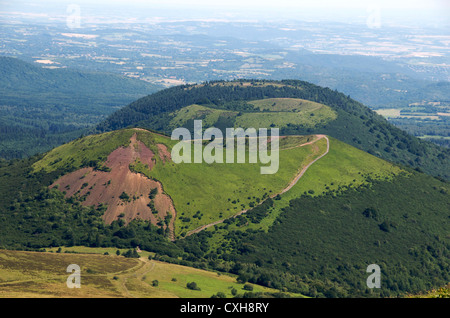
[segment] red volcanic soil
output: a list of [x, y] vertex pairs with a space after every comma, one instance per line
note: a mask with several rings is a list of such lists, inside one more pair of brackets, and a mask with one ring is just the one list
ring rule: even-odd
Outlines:
[[167, 161], [171, 161], [171, 154], [168, 150], [166, 146], [163, 144], [157, 144], [158, 151], [160, 159], [165, 163]]
[[[85, 200], [81, 203], [86, 206], [102, 204], [107, 204], [107, 209], [103, 216], [105, 223], [109, 224], [120, 217], [127, 223], [132, 220], [138, 218], [151, 221], [155, 225], [169, 213], [173, 216], [168, 227], [172, 236], [176, 214], [173, 203], [170, 197], [164, 193], [161, 183], [150, 179], [143, 175], [130, 171], [129, 166], [138, 160], [147, 165], [150, 169], [155, 165], [154, 153], [141, 142], [136, 139], [136, 133], [131, 137], [129, 147], [121, 147], [113, 151], [108, 157], [105, 166], [111, 168], [109, 172], [94, 170], [94, 168], [83, 168], [63, 176], [53, 183], [51, 187], [58, 185], [58, 189], [66, 192], [66, 197], [76, 196]], [[155, 188], [159, 189], [153, 200], [149, 198], [150, 191]], [[152, 200], [156, 211], [152, 211], [148, 205]], [[125, 192], [130, 199], [121, 199], [120, 195]], [[163, 150], [159, 155], [167, 159]]]

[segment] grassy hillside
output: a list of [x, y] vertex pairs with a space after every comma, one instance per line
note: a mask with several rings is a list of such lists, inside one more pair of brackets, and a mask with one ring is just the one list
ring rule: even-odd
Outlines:
[[[326, 155], [313, 164], [290, 190], [256, 205], [246, 213], [226, 220], [198, 233], [169, 242], [160, 228], [145, 221], [138, 220], [125, 224], [121, 219], [106, 225], [101, 218], [106, 206], [85, 207], [78, 199], [65, 198], [62, 192], [47, 187], [62, 174], [89, 163], [82, 159], [92, 156], [100, 166], [104, 157], [111, 149], [127, 143], [127, 139], [135, 130], [125, 130], [77, 140], [73, 143], [56, 149], [45, 156], [5, 163], [0, 168], [0, 242], [2, 248], [15, 249], [37, 249], [79, 245], [100, 248], [129, 249], [138, 247], [153, 254], [159, 260], [178, 265], [215, 270], [236, 275], [241, 283], [249, 282], [315, 297], [345, 297], [352, 296], [373, 297], [406, 295], [445, 285], [449, 281], [448, 184], [413, 170], [398, 167], [330, 137], [330, 150]], [[232, 170], [217, 168], [217, 173], [204, 167], [210, 175], [202, 174], [200, 167], [192, 168], [174, 165], [164, 157], [159, 157], [157, 144], [164, 143], [169, 149], [173, 141], [164, 136], [138, 130], [139, 139], [155, 151], [156, 164], [150, 172], [136, 162], [133, 168], [161, 179], [177, 208], [177, 226], [181, 234], [217, 218], [217, 211], [225, 218], [227, 205], [233, 208], [256, 199], [262, 186], [276, 189], [277, 178], [266, 184], [256, 177], [244, 188], [239, 188], [240, 182], [233, 178]], [[289, 154], [285, 172], [292, 166], [304, 164], [323, 152], [326, 145], [324, 138], [304, 147], [295, 147], [308, 141], [307, 137], [282, 138], [281, 153]], [[187, 280], [176, 277], [178, 284], [172, 285], [166, 276], [160, 285], [165, 288], [164, 295], [186, 296], [183, 285], [190, 279], [196, 279], [208, 293], [213, 292], [215, 284], [206, 283], [198, 276], [189, 274]], [[365, 284], [365, 267], [374, 263], [382, 267], [382, 290], [369, 290]], [[154, 278], [148, 273], [147, 278], [139, 281], [130, 280], [130, 290], [152, 298], [152, 289], [147, 286]], [[116, 275], [106, 270], [95, 276], [96, 285], [103, 284], [115, 295], [109, 277]], [[213, 184], [220, 173], [218, 188], [202, 189], [199, 179]], [[219, 198], [201, 197], [200, 190], [207, 192], [213, 190]], [[36, 283], [47, 283], [49, 277], [36, 273]], [[252, 176], [252, 170], [235, 167], [240, 175]], [[209, 209], [196, 213], [201, 204], [209, 204]], [[45, 290], [33, 283], [31, 291]], [[235, 184], [239, 192], [222, 184]], [[180, 205], [181, 199], [191, 204]], [[176, 187], [177, 179], [181, 185], [181, 190]], [[229, 192], [234, 195], [228, 203]], [[188, 221], [188, 210], [193, 214]]]
[[[174, 126], [181, 124], [189, 128], [193, 124], [188, 120], [195, 117], [204, 119], [206, 124], [213, 124], [220, 129], [237, 125], [268, 126], [279, 126], [282, 135], [295, 135], [326, 134], [381, 158], [403, 165], [420, 169], [426, 173], [448, 179], [450, 168], [450, 150], [416, 138], [393, 126], [384, 118], [360, 103], [338, 92], [301, 81], [292, 80], [276, 81], [252, 81], [240, 80], [230, 82], [220, 81], [195, 85], [183, 85], [164, 90], [140, 99], [113, 114], [96, 127], [100, 131], [107, 131], [127, 127], [142, 127], [158, 130], [170, 134]], [[290, 99], [302, 100], [302, 104], [284, 103], [280, 100], [288, 101]], [[318, 108], [318, 104], [325, 105]], [[272, 111], [267, 110], [274, 106]]]
[[112, 151], [122, 146], [128, 145], [134, 132], [132, 129], [118, 131], [97, 135], [92, 135], [77, 139], [56, 148], [45, 154], [44, 158], [33, 165], [34, 172], [44, 171], [47, 173], [59, 170], [63, 170], [67, 171], [86, 166], [92, 166], [101, 165]]
[[237, 127], [247, 128], [251, 127], [256, 129], [274, 127], [285, 128], [292, 125], [300, 125], [309, 128], [313, 128], [317, 126], [322, 125], [332, 120], [336, 119], [337, 115], [331, 108], [321, 104], [300, 99], [290, 98], [272, 98], [268, 99], [251, 101], [245, 104], [241, 104], [233, 102], [223, 105], [218, 109], [216, 105], [212, 104], [202, 105], [190, 105], [182, 108], [170, 114], [174, 118], [171, 119], [167, 130], [174, 129], [178, 127], [188, 127], [192, 120], [199, 119], [203, 120], [205, 126], [209, 127], [228, 128]]
[[[333, 138], [330, 138], [329, 152], [322, 158], [316, 162], [305, 172], [300, 180], [291, 188], [286, 192], [272, 200], [270, 207], [258, 210], [257, 212], [262, 215], [257, 216], [257, 223], [252, 216], [247, 220], [225, 225], [226, 231], [218, 231], [217, 236], [211, 241], [223, 243], [224, 238], [230, 230], [245, 230], [249, 228], [253, 230], [262, 230], [267, 231], [288, 206], [292, 200], [306, 195], [314, 197], [321, 196], [331, 192], [337, 197], [342, 193], [350, 189], [357, 189], [362, 186], [370, 186], [373, 182], [382, 181], [392, 181], [397, 176], [401, 174], [407, 174], [408, 172], [393, 164], [373, 156]], [[252, 214], [252, 210], [241, 218], [245, 218]], [[250, 225], [243, 227], [241, 226], [247, 223]], [[212, 246], [217, 247], [216, 243]]]
[[[177, 214], [176, 235], [183, 236], [201, 226], [230, 217], [244, 210], [248, 209], [269, 197], [280, 193], [294, 178], [299, 171], [313, 160], [323, 154], [326, 150], [326, 139], [316, 141], [316, 137], [312, 136], [283, 138], [280, 142], [279, 165], [277, 173], [264, 175], [260, 172], [261, 167], [268, 164], [256, 163], [249, 163], [250, 149], [245, 150], [246, 163], [235, 164], [223, 163], [184, 163], [176, 164], [169, 160], [164, 160], [163, 154], [157, 146], [164, 145], [166, 154], [170, 155], [173, 145], [179, 142], [164, 136], [142, 130], [127, 129], [101, 134], [84, 137], [54, 149], [33, 165], [34, 173], [53, 173], [57, 171], [63, 174], [88, 166], [102, 169], [108, 155], [121, 146], [127, 146], [132, 135], [137, 134], [136, 138], [141, 141], [155, 154], [152, 159], [157, 163], [150, 168], [143, 159], [135, 161], [129, 168], [134, 172], [141, 173], [149, 178], [161, 182], [165, 193], [169, 195], [172, 200]], [[125, 180], [111, 180], [116, 184], [125, 182]], [[226, 151], [224, 148], [223, 157], [225, 162]], [[215, 203], [211, 205], [211, 198]], [[92, 189], [96, 185], [90, 185]]]
[[[449, 183], [406, 167], [401, 167], [363, 151], [333, 137], [291, 136], [280, 139], [280, 167], [276, 175], [260, 175], [260, 164], [173, 164], [169, 153], [176, 142], [164, 135], [133, 128], [80, 138], [40, 156], [0, 163], [0, 248], [32, 250], [65, 246], [70, 249], [80, 245], [94, 248], [133, 249], [138, 247], [159, 261], [169, 262], [175, 267], [154, 265], [155, 272], [161, 279], [161, 295], [150, 286], [156, 278], [148, 269], [154, 262], [144, 264], [122, 280], [113, 280], [117, 272], [93, 267], [89, 274], [98, 274], [96, 285], [105, 285], [111, 295], [173, 296], [191, 297], [190, 291], [184, 289], [189, 280], [195, 280], [205, 293], [196, 293], [201, 297], [207, 297], [220, 291], [230, 296], [229, 282], [212, 282], [197, 272], [174, 266], [179, 265], [235, 275], [240, 283], [250, 283], [314, 297], [385, 297], [415, 294], [445, 285], [450, 281]], [[107, 225], [102, 218], [108, 206], [102, 204], [87, 206], [78, 197], [65, 197], [62, 189], [49, 189], [50, 185], [61, 176], [82, 168], [91, 168], [93, 174], [105, 172], [105, 161], [114, 150], [136, 147], [129, 142], [133, 136], [150, 150], [154, 157], [146, 161], [141, 158], [123, 167], [161, 182], [163, 191], [170, 197], [176, 209], [176, 240], [169, 240], [163, 227], [146, 220], [137, 219], [127, 223], [120, 217]], [[378, 264], [381, 268], [382, 289], [369, 289], [366, 284], [368, 264]], [[44, 284], [59, 279], [39, 271], [36, 282]], [[292, 187], [287, 186], [303, 168], [309, 167]], [[204, 225], [212, 225], [199, 232], [192, 231]], [[30, 289], [35, 292], [44, 285], [35, 286]], [[215, 109], [221, 111], [234, 111], [229, 103], [230, 109]], [[13, 278], [21, 274], [13, 270]], [[241, 210], [247, 210], [245, 214], [237, 215]], [[175, 270], [184, 275], [176, 277]], [[245, 103], [238, 106], [252, 108]], [[93, 296], [99, 291], [91, 289]], [[246, 147], [246, 155], [252, 150]]]
[[[256, 282], [273, 287], [283, 286], [312, 297], [372, 297], [401, 296], [445, 285], [450, 279], [449, 260], [449, 184], [418, 172], [396, 166], [331, 138], [329, 153], [310, 167], [299, 182], [287, 192], [250, 210], [245, 214], [217, 225], [205, 231], [177, 242], [185, 250], [190, 250], [198, 259], [213, 260], [214, 268], [221, 269], [227, 268], [239, 276], [242, 281]], [[365, 283], [367, 265], [376, 263], [382, 268], [382, 289], [368, 289]]]
[[[55, 298], [129, 298], [133, 297], [144, 298], [209, 298], [218, 294], [229, 298], [242, 296], [246, 293], [255, 295], [259, 293], [269, 295], [281, 293], [276, 290], [252, 284], [247, 284], [252, 287], [252, 293], [245, 289], [243, 283], [238, 283], [235, 277], [193, 268], [151, 260], [145, 257], [138, 258], [127, 258], [115, 255], [116, 250], [110, 249], [108, 253], [94, 249], [83, 249], [85, 253], [80, 253], [77, 247], [61, 249], [61, 253], [13, 251], [0, 250], [0, 297], [16, 298]], [[70, 264], [76, 264], [80, 266], [81, 272], [81, 288], [68, 288], [66, 282], [70, 274], [66, 270]], [[199, 290], [194, 290], [187, 288], [187, 283], [196, 282]], [[101, 252], [110, 254], [106, 255], [96, 254]], [[293, 294], [291, 296], [297, 297], [302, 296]]]
[[[175, 205], [178, 220], [177, 235], [183, 236], [187, 233], [203, 225], [235, 215], [241, 211], [248, 209], [269, 197], [281, 192], [294, 178], [303, 167], [326, 151], [326, 140], [320, 140], [312, 144], [303, 146], [301, 142], [285, 149], [281, 144], [279, 168], [275, 174], [262, 175], [260, 169], [263, 164], [259, 163], [248, 163], [249, 149], [246, 153], [247, 162], [242, 164], [219, 163], [207, 164], [209, 163], [195, 164], [182, 163], [178, 164], [171, 163], [156, 165], [150, 170], [141, 164], [135, 164], [134, 170], [162, 182], [165, 192], [170, 195]], [[156, 142], [163, 142], [171, 152], [174, 142], [166, 138], [150, 135], [156, 138]], [[139, 132], [138, 137], [145, 141], [142, 136], [145, 132]], [[310, 139], [315, 140], [311, 135]]]
[[374, 180], [390, 181], [397, 175], [406, 171], [393, 164], [358, 149], [350, 146], [334, 138], [330, 138], [330, 152], [306, 171], [300, 182], [288, 192], [284, 194], [279, 202], [279, 206], [284, 202], [288, 203], [291, 200], [299, 197], [306, 193], [313, 196], [321, 195], [331, 191], [339, 192], [351, 188], [357, 188], [363, 185], [368, 185]]

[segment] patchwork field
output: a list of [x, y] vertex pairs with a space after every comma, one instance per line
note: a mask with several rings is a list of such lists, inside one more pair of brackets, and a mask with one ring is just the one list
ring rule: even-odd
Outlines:
[[406, 107], [383, 109], [376, 110], [376, 112], [386, 118], [398, 127], [421, 139], [431, 141], [445, 147], [449, 146], [450, 127], [449, 123], [450, 115], [450, 105], [446, 102], [431, 102], [423, 101], [419, 103], [413, 103]]

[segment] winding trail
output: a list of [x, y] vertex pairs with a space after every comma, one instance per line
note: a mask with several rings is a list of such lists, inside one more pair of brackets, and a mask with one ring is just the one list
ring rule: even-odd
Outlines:
[[155, 266], [155, 263], [150, 261], [146, 258], [142, 257], [138, 258], [139, 264], [131, 270], [135, 270], [130, 274], [126, 276], [124, 276], [120, 284], [121, 289], [121, 293], [125, 296], [123, 297], [132, 298], [137, 298], [133, 295], [132, 295], [127, 287], [127, 283], [129, 279], [141, 280], [143, 276], [144, 276], [149, 272], [153, 270]]
[[328, 137], [325, 135], [315, 135], [319, 138], [311, 142], [300, 145], [301, 146], [305, 146], [305, 145], [314, 143], [319, 140], [323, 138], [325, 138], [327, 142], [327, 148], [325, 152], [321, 155], [312, 161], [301, 170], [300, 172], [288, 186], [278, 194], [282, 194], [290, 190], [300, 179], [304, 174], [309, 167], [323, 157], [328, 154], [330, 145]]
[[[278, 193], [270, 195], [270, 199], [280, 194], [282, 194], [290, 190], [301, 178], [308, 169], [316, 162], [323, 157], [328, 154], [330, 146], [329, 138], [325, 135], [315, 135], [317, 138], [309, 142], [293, 147], [285, 149], [289, 149], [301, 147], [315, 143], [321, 139], [325, 138], [327, 142], [327, 147], [325, 152], [305, 166], [288, 185], [288, 186]], [[228, 218], [216, 221], [202, 226], [187, 233], [186, 237], [199, 232], [212, 226], [222, 223], [228, 219], [234, 218], [242, 214], [246, 213], [249, 209], [245, 209], [232, 216]], [[262, 204], [265, 200], [259, 203], [258, 205]]]

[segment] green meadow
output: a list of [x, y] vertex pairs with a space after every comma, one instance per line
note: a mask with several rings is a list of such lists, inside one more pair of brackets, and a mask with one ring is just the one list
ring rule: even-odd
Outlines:
[[236, 118], [235, 127], [248, 127], [263, 128], [276, 126], [277, 127], [285, 127], [290, 124], [295, 125], [301, 125], [305, 127], [315, 127], [336, 119], [337, 115], [331, 108], [322, 104], [300, 99], [290, 98], [273, 98], [253, 101], [248, 103], [259, 109], [261, 113], [245, 113]]
[[73, 168], [78, 168], [82, 166], [92, 165], [99, 165], [105, 161], [110, 153], [119, 147], [128, 145], [131, 137], [136, 131], [132, 129], [124, 129], [124, 130], [109, 132], [101, 134], [85, 136], [51, 150], [40, 161], [36, 162], [33, 166], [34, 171], [40, 171], [51, 172], [60, 169], [66, 170]]
[[322, 104], [302, 99], [294, 98], [268, 98], [260, 100], [250, 101], [249, 100], [249, 104], [251, 104], [262, 111], [315, 111], [321, 109], [330, 109], [330, 108]]
[[[192, 120], [201, 119], [205, 127], [221, 126], [220, 122], [226, 118], [227, 123], [231, 123], [231, 127], [253, 128], [286, 127], [289, 125], [299, 125], [312, 128], [319, 125], [323, 125], [337, 118], [337, 114], [329, 107], [315, 102], [294, 98], [271, 98], [268, 99], [249, 101], [247, 105], [251, 105], [254, 109], [234, 110], [235, 105], [229, 106], [231, 110], [216, 108], [219, 106], [213, 105], [199, 105], [195, 104], [184, 107], [176, 111], [171, 114], [170, 126], [172, 129], [186, 125]], [[227, 107], [226, 105], [221, 107]]]
[[[176, 236], [183, 236], [189, 232], [209, 223], [231, 217], [244, 210], [251, 208], [264, 200], [281, 192], [294, 178], [299, 171], [307, 164], [325, 151], [324, 147], [319, 147], [315, 144], [297, 147], [309, 139], [296, 137], [285, 137], [280, 144], [279, 159], [279, 170], [273, 174], [261, 174], [261, 167], [269, 164], [249, 163], [250, 150], [246, 147], [246, 163], [226, 163], [225, 159], [220, 163], [178, 163], [168, 162], [155, 165], [150, 171], [145, 164], [138, 162], [132, 167], [134, 171], [142, 173], [150, 178], [160, 181], [164, 185], [164, 190], [173, 200], [177, 214]], [[164, 137], [153, 135], [149, 136], [144, 132], [139, 132], [138, 136], [145, 144], [164, 143], [170, 151], [176, 142]], [[222, 154], [226, 157], [226, 148]]]
[[219, 118], [223, 113], [227, 113], [233, 116], [236, 116], [237, 112], [226, 111], [195, 104], [188, 106], [174, 112], [172, 120], [170, 122], [170, 126], [175, 128], [180, 127], [186, 124], [189, 120], [198, 119], [202, 119], [205, 126], [213, 126], [217, 122]]

